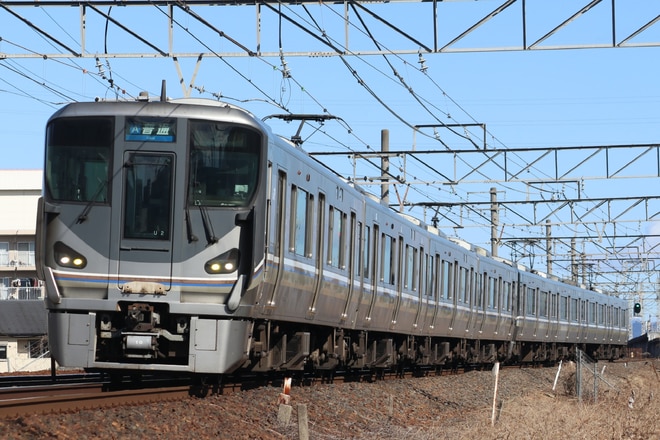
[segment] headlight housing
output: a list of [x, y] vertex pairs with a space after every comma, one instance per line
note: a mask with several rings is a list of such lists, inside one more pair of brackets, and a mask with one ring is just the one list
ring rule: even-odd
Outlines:
[[238, 249], [234, 248], [206, 262], [204, 268], [207, 273], [212, 274], [227, 274], [236, 271], [238, 267], [240, 254]]
[[54, 244], [54, 252], [56, 263], [61, 266], [69, 268], [82, 269], [87, 266], [87, 259], [82, 255], [63, 243], [59, 241]]

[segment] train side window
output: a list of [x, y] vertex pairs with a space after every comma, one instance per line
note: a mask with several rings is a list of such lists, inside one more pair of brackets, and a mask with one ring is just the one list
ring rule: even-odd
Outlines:
[[466, 279], [467, 277], [467, 272], [465, 268], [459, 267], [458, 271], [459, 273], [457, 299], [458, 302], [463, 303], [465, 302], [465, 291], [467, 283]]
[[497, 300], [496, 302], [497, 294], [497, 285], [498, 279], [496, 278], [487, 276], [487, 274], [484, 274], [487, 280], [488, 298], [488, 308], [495, 309], [497, 305]]
[[441, 284], [442, 298], [446, 300], [453, 300], [453, 290], [451, 287], [453, 283], [453, 262], [443, 260], [442, 265]]
[[419, 261], [419, 252], [417, 248], [413, 248], [413, 262], [412, 281], [412, 285], [411, 287], [413, 291], [419, 290], [419, 284], [418, 279], [420, 274]]
[[511, 284], [511, 283], [507, 281], [503, 281], [502, 285], [501, 306], [501, 310], [504, 311], [509, 312], [510, 310]]
[[380, 253], [381, 249], [379, 241], [379, 227], [376, 223], [373, 227], [374, 230], [372, 244], [372, 257], [371, 272], [374, 285], [379, 278], [379, 268], [380, 270], [379, 260], [382, 259], [382, 255]]
[[413, 251], [413, 247], [407, 244], [405, 246], [405, 272], [404, 287], [410, 290], [414, 290], [413, 275], [414, 270]]
[[272, 217], [278, 222], [274, 226], [275, 229], [273, 239], [274, 251], [275, 255], [281, 256], [281, 254], [285, 245], [284, 241], [285, 223], [286, 214], [285, 211], [287, 191], [286, 193], [287, 181], [286, 174], [281, 170], [279, 170], [275, 197], [276, 203], [274, 207], [275, 211]]
[[476, 305], [478, 309], [484, 309], [485, 303], [485, 290], [487, 286], [487, 282], [485, 282], [482, 274], [473, 271], [473, 277], [474, 287], [473, 288], [475, 305]]
[[424, 259], [425, 272], [424, 277], [421, 277], [421, 285], [423, 285], [423, 294], [428, 297], [435, 299], [435, 294], [434, 290], [435, 284], [435, 276], [436, 278], [435, 270], [434, 257], [426, 253]]
[[325, 250], [325, 243], [326, 243], [324, 235], [326, 230], [326, 225], [325, 194], [319, 192], [318, 196], [318, 200], [317, 209], [318, 215], [316, 227], [316, 233], [317, 237], [316, 240], [316, 259], [317, 269], [320, 269], [320, 267], [323, 263], [322, 262]]
[[542, 291], [540, 291], [539, 298], [539, 316], [542, 317], [547, 317], [548, 315], [548, 292]]
[[531, 287], [527, 287], [526, 298], [526, 314], [532, 316], [536, 315], [537, 304], [536, 303], [537, 299], [536, 290]]
[[601, 325], [605, 323], [605, 307], [603, 304], [599, 304], [598, 307], [598, 318], [597, 320], [598, 324], [602, 324]]
[[438, 276], [438, 259], [437, 254], [435, 256], [431, 255], [428, 255], [427, 274], [427, 288], [426, 293], [428, 297], [434, 301], [437, 301], [438, 297], [438, 288], [437, 290], [438, 282], [437, 280]]
[[362, 277], [363, 264], [362, 261], [364, 257], [363, 225], [361, 221], [357, 221], [357, 227], [355, 232], [356, 236], [356, 252], [354, 262], [354, 271], [357, 277]]
[[363, 240], [363, 249], [362, 247], [363, 253], [362, 263], [363, 269], [362, 267], [363, 273], [365, 278], [370, 278], [371, 251], [370, 240], [370, 232], [371, 234], [370, 226], [365, 225], [364, 229]]
[[568, 297], [564, 296], [560, 296], [559, 301], [559, 319], [563, 321], [568, 321]]
[[591, 301], [590, 301], [586, 304], [588, 304], [588, 321], [591, 325], [596, 323], [596, 303]]
[[380, 276], [380, 280], [383, 282], [389, 283], [390, 277], [391, 268], [392, 260], [392, 245], [390, 237], [383, 233], [381, 236], [381, 253]]
[[328, 223], [329, 227], [329, 231], [328, 264], [339, 269], [344, 265], [344, 246], [343, 242], [345, 233], [344, 234], [345, 216], [341, 210], [331, 206], [329, 213], [330, 218]]
[[295, 186], [292, 186], [291, 203], [291, 210], [294, 215], [290, 227], [290, 249], [296, 254], [302, 256], [310, 256], [310, 234], [312, 221], [310, 220], [312, 201], [308, 192]]
[[578, 299], [574, 298], [570, 298], [570, 320], [574, 322], [578, 322]]

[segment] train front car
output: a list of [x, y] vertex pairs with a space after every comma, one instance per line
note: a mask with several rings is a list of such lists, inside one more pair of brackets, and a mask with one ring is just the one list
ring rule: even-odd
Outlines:
[[70, 104], [52, 116], [47, 125], [43, 196], [40, 202], [37, 245], [40, 272], [46, 284], [50, 347], [59, 365], [104, 370], [141, 370], [223, 374], [237, 369], [247, 357], [252, 325], [247, 318], [258, 288], [263, 259], [264, 239], [263, 218], [265, 152], [268, 136], [267, 128], [246, 112], [222, 103], [175, 102], [107, 102]]

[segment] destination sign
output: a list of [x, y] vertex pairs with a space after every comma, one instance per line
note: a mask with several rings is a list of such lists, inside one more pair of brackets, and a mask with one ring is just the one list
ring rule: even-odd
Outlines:
[[176, 141], [176, 120], [172, 118], [163, 119], [159, 118], [127, 118], [125, 129], [125, 140], [133, 142], [166, 142], [170, 143]]

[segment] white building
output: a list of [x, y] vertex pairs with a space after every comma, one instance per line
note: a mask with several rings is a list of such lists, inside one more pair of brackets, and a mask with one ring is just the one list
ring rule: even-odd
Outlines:
[[37, 210], [37, 201], [41, 194], [42, 182], [42, 170], [0, 170], [0, 262], [0, 373], [13, 373], [19, 371], [34, 371], [50, 369], [50, 358], [43, 356], [48, 354], [47, 335], [47, 313], [45, 307], [42, 283], [37, 280], [35, 261], [35, 237]]
[[36, 299], [43, 298], [42, 291], [37, 281], [35, 262], [35, 237], [37, 202], [41, 194], [42, 182], [42, 170], [0, 170], [0, 209], [2, 213], [0, 217], [0, 300], [11, 299]]
[[48, 354], [47, 329], [47, 313], [44, 302], [40, 300], [17, 300], [13, 301], [0, 301], [0, 373], [12, 373], [28, 371], [40, 371], [51, 370], [51, 360]]

